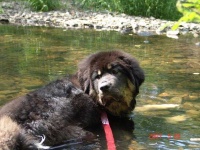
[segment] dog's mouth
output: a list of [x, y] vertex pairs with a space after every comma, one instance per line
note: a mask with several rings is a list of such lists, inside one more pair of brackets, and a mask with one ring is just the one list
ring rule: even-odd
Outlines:
[[115, 116], [122, 116], [122, 115], [130, 113], [132, 109], [130, 108], [124, 100], [123, 96], [115, 97], [117, 96], [101, 96], [100, 98], [99, 96], [98, 102], [103, 108], [104, 109], [105, 109], [111, 114]]
[[115, 102], [120, 103], [123, 99], [123, 97], [122, 96], [118, 96], [106, 95], [107, 96], [100, 94], [99, 93], [98, 99], [98, 103], [99, 101], [100, 105], [107, 107], [109, 107], [111, 103], [112, 104], [113, 102], [117, 103]]

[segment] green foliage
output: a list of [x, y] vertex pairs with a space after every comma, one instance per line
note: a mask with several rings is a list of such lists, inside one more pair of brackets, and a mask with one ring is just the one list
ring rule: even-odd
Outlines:
[[77, 3], [81, 6], [88, 9], [88, 8], [91, 9], [99, 10], [106, 9], [110, 11], [115, 11], [128, 14], [131, 15], [141, 16], [150, 17], [152, 16], [153, 17], [162, 19], [175, 20], [179, 19], [181, 17], [181, 13], [179, 12], [178, 11], [176, 7], [176, 0], [76, 0]]
[[196, 22], [196, 23], [200, 22], [200, 0], [178, 0], [177, 3], [177, 7], [178, 9], [183, 15], [179, 20], [177, 23], [176, 22], [172, 28], [174, 30], [176, 30], [182, 21], [183, 22]]
[[176, 0], [127, 0], [125, 1], [121, 0], [123, 9], [125, 13], [132, 15], [142, 16], [151, 17], [151, 16], [157, 18], [171, 20], [176, 20], [180, 17], [180, 13], [177, 11], [176, 6]]
[[31, 6], [34, 10], [39, 11], [49, 11], [54, 10], [60, 7], [60, 3], [59, 0], [28, 0], [28, 3], [29, 1]]
[[0, 7], [0, 14], [4, 12], [1, 6]]
[[85, 8], [89, 8], [93, 10], [106, 10], [104, 9], [111, 11], [116, 11], [120, 12], [121, 10], [121, 1], [119, 0], [76, 0], [75, 4], [80, 6], [81, 7]]

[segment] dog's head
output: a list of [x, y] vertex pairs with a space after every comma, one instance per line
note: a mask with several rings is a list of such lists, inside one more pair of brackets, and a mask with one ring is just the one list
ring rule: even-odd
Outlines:
[[128, 54], [120, 51], [111, 51], [109, 52], [101, 52], [91, 55], [80, 63], [77, 75], [82, 89], [92, 97], [96, 101], [108, 111], [113, 115], [120, 116], [129, 113], [134, 109], [136, 102], [135, 98], [139, 92], [139, 87], [144, 80], [144, 74], [137, 61], [132, 57]]

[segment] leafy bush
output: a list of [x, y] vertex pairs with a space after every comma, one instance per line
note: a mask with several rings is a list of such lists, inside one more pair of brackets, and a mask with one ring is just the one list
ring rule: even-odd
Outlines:
[[177, 3], [177, 7], [178, 9], [183, 15], [179, 20], [177, 23], [176, 22], [172, 28], [174, 30], [176, 30], [182, 21], [183, 22], [196, 22], [196, 23], [200, 22], [200, 1], [198, 0], [178, 0]]
[[200, 22], [200, 1], [198, 0], [183, 0], [185, 1], [181, 0], [183, 1], [178, 0], [177, 5], [178, 10], [183, 14], [183, 18], [182, 16], [180, 20], [182, 21], [191, 22]]
[[30, 4], [33, 9], [37, 11], [47, 11], [54, 10], [60, 7], [60, 3], [59, 0], [29, 0], [27, 1], [31, 3]]

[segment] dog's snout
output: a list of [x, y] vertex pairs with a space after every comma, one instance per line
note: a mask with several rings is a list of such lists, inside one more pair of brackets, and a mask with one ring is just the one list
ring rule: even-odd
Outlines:
[[108, 91], [110, 89], [111, 85], [110, 83], [106, 82], [102, 82], [99, 87], [99, 89], [103, 92]]

